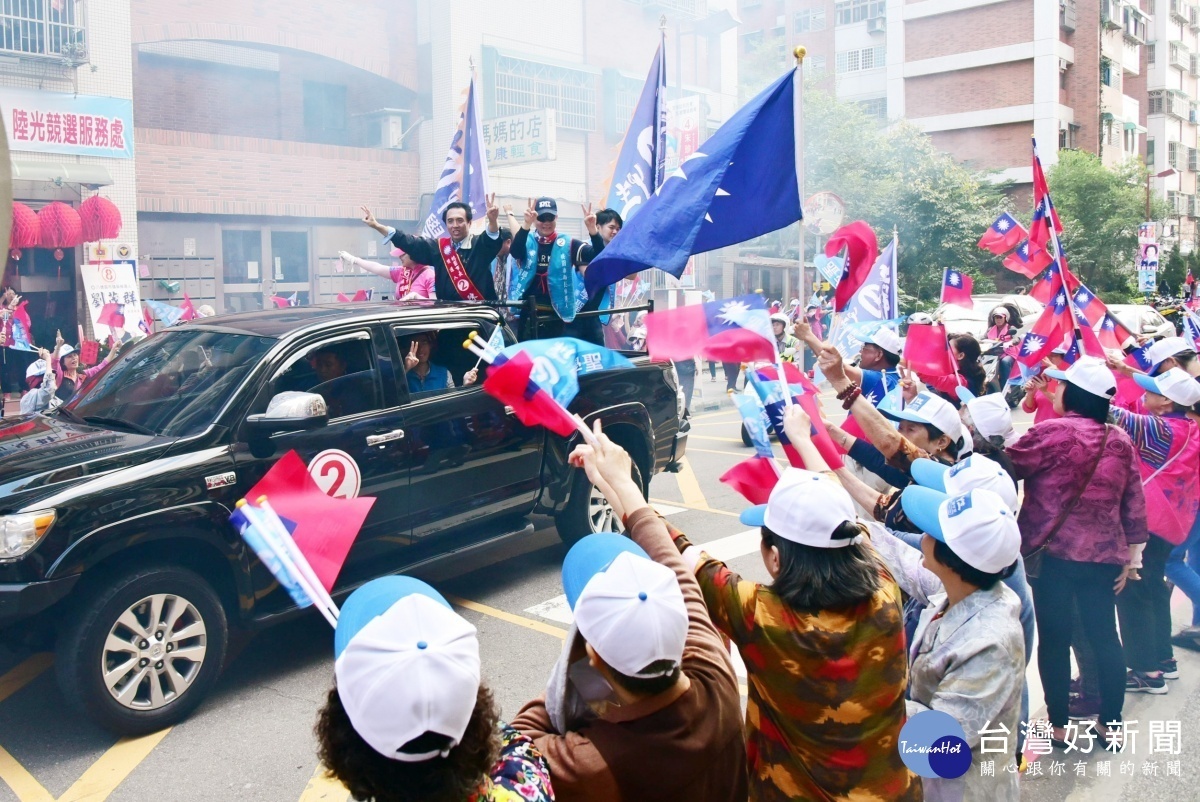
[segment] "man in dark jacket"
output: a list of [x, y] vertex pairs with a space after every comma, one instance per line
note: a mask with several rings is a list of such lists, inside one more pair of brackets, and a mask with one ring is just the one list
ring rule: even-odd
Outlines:
[[487, 196], [487, 229], [481, 235], [470, 235], [472, 212], [468, 204], [458, 201], [450, 203], [442, 213], [442, 219], [450, 236], [438, 239], [409, 235], [378, 222], [368, 207], [363, 206], [364, 222], [418, 263], [432, 265], [435, 270], [435, 289], [438, 300], [498, 300], [490, 266], [498, 254], [502, 243], [498, 223], [499, 210], [494, 194]]

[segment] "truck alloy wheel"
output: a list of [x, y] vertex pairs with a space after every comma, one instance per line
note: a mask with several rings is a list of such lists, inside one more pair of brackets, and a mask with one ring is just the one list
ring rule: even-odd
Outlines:
[[135, 602], [114, 623], [105, 641], [101, 660], [105, 684], [115, 700], [123, 706], [137, 710], [154, 710], [168, 704], [189, 689], [202, 668], [207, 651], [207, 631], [203, 620], [192, 603], [178, 595], [156, 594]]

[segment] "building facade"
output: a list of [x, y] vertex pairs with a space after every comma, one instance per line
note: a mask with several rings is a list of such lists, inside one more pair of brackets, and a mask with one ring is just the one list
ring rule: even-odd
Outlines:
[[58, 259], [54, 248], [26, 248], [19, 259], [8, 256], [2, 283], [12, 287], [28, 301], [35, 344], [52, 347], [57, 330], [73, 343], [78, 324], [90, 328], [77, 266], [87, 259], [136, 257], [139, 245], [135, 177], [136, 153], [132, 109], [133, 83], [130, 56], [130, 5], [128, 0], [57, 0], [33, 3], [6, 3], [0, 10], [0, 101], [11, 154], [14, 198], [36, 210], [56, 200], [77, 208], [87, 198], [100, 194], [115, 203], [124, 221], [117, 239], [62, 250]]

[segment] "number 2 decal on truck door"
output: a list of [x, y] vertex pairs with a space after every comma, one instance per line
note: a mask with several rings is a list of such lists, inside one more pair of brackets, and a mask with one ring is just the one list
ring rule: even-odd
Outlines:
[[361, 485], [361, 472], [355, 460], [346, 452], [334, 448], [319, 453], [309, 462], [308, 471], [314, 482], [329, 496], [335, 498], [357, 498]]

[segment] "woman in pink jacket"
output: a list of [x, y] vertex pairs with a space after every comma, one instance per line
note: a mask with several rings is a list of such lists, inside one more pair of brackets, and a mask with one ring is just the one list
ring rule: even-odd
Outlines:
[[1117, 599], [1126, 663], [1130, 670], [1127, 680], [1127, 692], [1167, 693], [1165, 679], [1178, 677], [1171, 641], [1170, 591], [1165, 581], [1166, 566], [1173, 549], [1186, 541], [1200, 508], [1200, 426], [1186, 414], [1200, 401], [1200, 384], [1181, 368], [1172, 368], [1154, 378], [1137, 372], [1130, 375], [1147, 392], [1139, 405], [1146, 415], [1113, 406], [1112, 420], [1129, 434], [1139, 455], [1139, 465], [1146, 504], [1147, 528], [1152, 536], [1143, 551], [1140, 581], [1132, 582]]
[[435, 299], [435, 280], [434, 271], [431, 266], [418, 264], [406, 253], [398, 248], [392, 248], [391, 255], [399, 260], [399, 264], [389, 267], [377, 262], [365, 260], [343, 251], [339, 254], [343, 261], [361, 268], [369, 273], [390, 279], [396, 284], [395, 296], [396, 300]]

